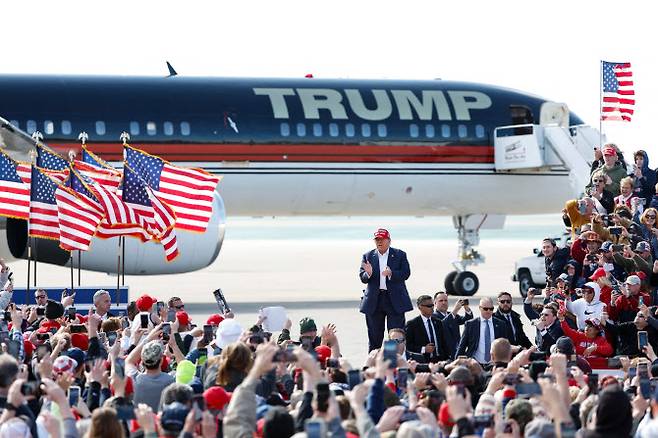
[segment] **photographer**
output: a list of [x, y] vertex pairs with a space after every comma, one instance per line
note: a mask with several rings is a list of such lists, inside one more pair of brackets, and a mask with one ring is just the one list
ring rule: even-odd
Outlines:
[[647, 276], [651, 275], [653, 260], [651, 254], [651, 248], [648, 242], [643, 241], [637, 244], [634, 252], [629, 245], [624, 246], [622, 255], [613, 246], [613, 258], [614, 262], [623, 268], [627, 274], [632, 274], [636, 272], [644, 272]]
[[621, 293], [614, 291], [613, 292], [609, 314], [611, 318], [617, 321], [622, 322], [632, 321], [637, 313], [641, 304], [647, 306], [651, 305], [651, 297], [646, 293], [641, 291], [641, 279], [636, 275], [629, 275], [621, 288]]
[[605, 183], [606, 181], [604, 177], [597, 176], [592, 178], [592, 185], [589, 191], [589, 195], [594, 202], [596, 211], [600, 214], [608, 214], [614, 212], [614, 194], [605, 189]]
[[549, 286], [554, 285], [558, 277], [562, 272], [569, 258], [569, 248], [558, 248], [556, 243], [553, 239], [545, 238], [542, 242], [542, 252], [545, 258], [546, 279]]

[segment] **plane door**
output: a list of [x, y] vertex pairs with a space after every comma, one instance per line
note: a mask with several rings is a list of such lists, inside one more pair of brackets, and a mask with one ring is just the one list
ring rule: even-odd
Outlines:
[[566, 104], [554, 102], [544, 102], [540, 109], [540, 125], [545, 126], [550, 125], [555, 126], [555, 125], [566, 128], [569, 127], [569, 110]]

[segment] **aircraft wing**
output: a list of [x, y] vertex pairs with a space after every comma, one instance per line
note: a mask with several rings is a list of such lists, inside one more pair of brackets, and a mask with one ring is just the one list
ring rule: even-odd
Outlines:
[[30, 135], [14, 126], [8, 121], [1, 116], [0, 117], [0, 146], [14, 159], [22, 161], [29, 161], [29, 151], [35, 149], [35, 142]]

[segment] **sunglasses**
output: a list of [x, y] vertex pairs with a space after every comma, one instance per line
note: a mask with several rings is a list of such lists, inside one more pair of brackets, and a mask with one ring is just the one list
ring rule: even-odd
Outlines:
[[185, 305], [180, 305], [178, 306], [174, 306], [176, 310], [184, 309]]
[[420, 304], [421, 307], [432, 308], [435, 306], [432, 304]]
[[40, 295], [35, 297], [37, 298], [36, 299], [48, 298], [47, 297], [46, 295]]
[[550, 313], [541, 313], [540, 316], [552, 316], [552, 314]]
[[510, 304], [513, 302], [510, 300], [500, 300], [498, 301], [502, 304]]
[[592, 182], [596, 184], [596, 183], [605, 182], [602, 180], [598, 179], [594, 179]]
[[657, 217], [654, 215], [646, 215], [645, 217], [649, 219], [654, 219]]
[[405, 338], [400, 338], [396, 339], [391, 339], [391, 341], [393, 341], [397, 344], [401, 344], [406, 342]]
[[480, 306], [480, 309], [483, 311], [493, 311], [494, 309], [494, 307], [484, 307]]

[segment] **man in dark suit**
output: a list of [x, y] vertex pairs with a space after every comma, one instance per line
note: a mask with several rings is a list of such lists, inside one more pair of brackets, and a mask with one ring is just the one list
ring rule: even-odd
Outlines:
[[[458, 300], [453, 307], [452, 311], [448, 311], [448, 296], [446, 292], [439, 291], [434, 296], [434, 304], [435, 308], [433, 316], [439, 319], [443, 325], [448, 350], [451, 354], [455, 351], [461, 335], [459, 326], [464, 324], [467, 321], [473, 318], [473, 314], [468, 304], [464, 304], [464, 300]], [[463, 316], [458, 313], [463, 306], [465, 313]]]
[[389, 247], [391, 241], [389, 232], [384, 229], [378, 229], [374, 234], [376, 249], [369, 251], [363, 255], [359, 275], [362, 283], [366, 284], [360, 306], [360, 312], [365, 314], [368, 331], [369, 345], [369, 351], [380, 348], [383, 341], [385, 320], [388, 329], [397, 328], [403, 328], [405, 323], [405, 312], [412, 310], [412, 304], [406, 288], [405, 282], [410, 276], [410, 268], [405, 251]]
[[492, 317], [502, 320], [507, 326], [508, 331], [510, 335], [509, 341], [512, 346], [518, 346], [528, 349], [533, 345], [525, 333], [523, 328], [523, 324], [518, 313], [512, 310], [512, 297], [510, 293], [503, 291], [498, 294], [498, 308]]
[[557, 305], [554, 303], [550, 303], [544, 306], [539, 314], [533, 308], [531, 303], [533, 295], [529, 293], [524, 303], [524, 310], [528, 318], [533, 321], [537, 331], [535, 342], [538, 350], [544, 352], [548, 353], [557, 340], [564, 335], [563, 331], [557, 317]]
[[502, 338], [509, 338], [509, 333], [504, 322], [493, 317], [494, 307], [492, 298], [480, 298], [479, 308], [481, 316], [466, 322], [464, 332], [460, 340], [457, 351], [456, 356], [464, 355], [468, 357], [476, 359], [480, 364], [488, 364], [491, 360], [491, 345], [495, 339]]
[[417, 300], [417, 304], [420, 315], [407, 322], [405, 330], [406, 336], [407, 356], [421, 363], [436, 362], [440, 360], [446, 360], [450, 357], [451, 353], [447, 346], [444, 333], [444, 329], [440, 320], [433, 316], [433, 309], [434, 307], [432, 297], [428, 295], [421, 295]]

